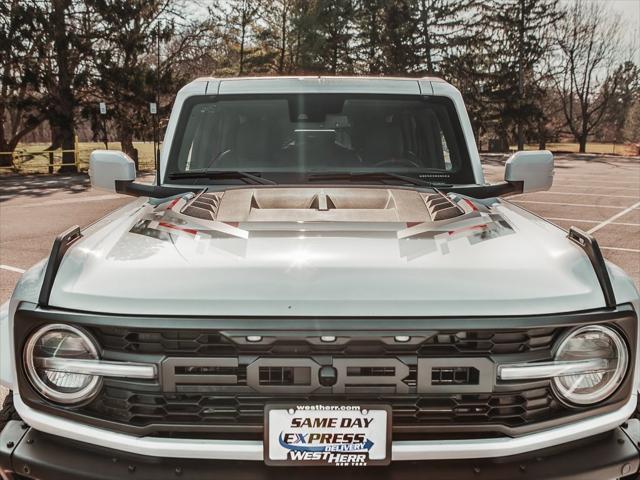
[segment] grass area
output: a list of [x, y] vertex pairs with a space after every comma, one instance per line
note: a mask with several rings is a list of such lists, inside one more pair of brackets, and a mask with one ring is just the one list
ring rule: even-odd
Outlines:
[[[586, 153], [599, 154], [609, 154], [631, 156], [638, 155], [638, 151], [635, 146], [628, 144], [598, 143], [587, 143], [586, 148]], [[579, 143], [547, 143], [546, 148], [553, 152], [563, 152], [578, 153], [579, 149]], [[538, 150], [538, 144], [532, 144], [530, 145], [525, 145], [525, 150]], [[511, 147], [515, 150], [515, 146]]]
[[[0, 168], [0, 173], [12, 173], [17, 170], [21, 173], [47, 173], [50, 161], [50, 152], [43, 151], [48, 147], [48, 144], [42, 143], [31, 143], [29, 144], [20, 144], [16, 152], [17, 169], [5, 168]], [[154, 169], [153, 142], [134, 142], [134, 147], [139, 151], [139, 168], [144, 171]], [[104, 143], [96, 142], [80, 142], [78, 145], [78, 165], [81, 171], [88, 170], [90, 153], [94, 150], [106, 148]], [[53, 171], [56, 173], [61, 162], [62, 154], [60, 150], [53, 151]], [[109, 142], [108, 147], [112, 150], [120, 150], [120, 144], [117, 142]]]
[[[49, 145], [42, 143], [31, 143], [18, 146], [17, 168], [8, 168], [0, 167], [0, 173], [13, 173], [17, 171], [21, 173], [48, 173], [49, 152], [43, 152]], [[587, 153], [598, 154], [633, 155], [638, 155], [637, 149], [632, 145], [615, 145], [611, 143], [587, 143]], [[134, 142], [134, 146], [138, 149], [140, 171], [150, 171], [154, 170], [153, 147], [153, 142]], [[80, 171], [88, 170], [90, 153], [94, 150], [105, 148], [104, 143], [94, 142], [80, 142], [78, 146], [78, 162]], [[579, 148], [577, 143], [549, 143], [546, 148], [554, 152], [568, 152], [577, 153]], [[58, 170], [62, 155], [59, 150], [53, 153], [54, 173]], [[109, 149], [120, 150], [120, 144], [116, 142], [109, 142]], [[538, 150], [538, 145], [525, 145], [526, 150]]]

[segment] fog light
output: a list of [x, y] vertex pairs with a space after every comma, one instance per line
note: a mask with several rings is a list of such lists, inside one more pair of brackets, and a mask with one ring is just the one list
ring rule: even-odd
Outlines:
[[628, 349], [621, 336], [613, 329], [602, 326], [585, 326], [577, 329], [570, 333], [561, 343], [555, 355], [556, 362], [602, 359], [605, 366], [588, 372], [578, 374], [558, 376], [554, 378], [554, 385], [560, 396], [572, 403], [583, 405], [596, 403], [605, 399], [611, 395], [622, 382], [627, 371], [628, 365]]
[[67, 372], [50, 363], [61, 364], [50, 360], [95, 360], [99, 358], [98, 350], [90, 337], [80, 329], [65, 324], [52, 324], [37, 330], [28, 340], [24, 350], [24, 365], [29, 379], [34, 388], [42, 395], [52, 401], [65, 404], [74, 404], [89, 400], [98, 391], [101, 381], [101, 376]]

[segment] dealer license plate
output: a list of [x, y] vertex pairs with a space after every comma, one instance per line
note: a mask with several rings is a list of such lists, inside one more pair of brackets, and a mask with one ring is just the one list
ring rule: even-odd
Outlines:
[[264, 460], [269, 465], [307, 465], [352, 466], [387, 465], [391, 458], [391, 410], [389, 406], [375, 406], [335, 404], [305, 404], [303, 405], [267, 405], [265, 411]]

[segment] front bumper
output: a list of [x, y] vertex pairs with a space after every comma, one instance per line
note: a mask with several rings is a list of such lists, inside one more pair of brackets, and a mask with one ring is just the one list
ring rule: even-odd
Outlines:
[[[124, 451], [147, 457], [169, 457], [190, 459], [263, 461], [263, 445], [261, 441], [227, 440], [210, 440], [158, 437], [137, 437], [92, 426], [41, 412], [26, 405], [18, 394], [14, 394], [14, 405], [21, 418], [38, 431], [96, 445], [109, 449]], [[392, 447], [392, 460], [397, 461], [429, 460], [444, 459], [493, 458], [525, 454], [534, 450], [565, 444], [584, 438], [590, 438], [616, 428], [632, 416], [637, 406], [637, 396], [634, 392], [626, 404], [617, 410], [577, 421], [551, 429], [518, 437], [482, 438], [459, 440], [428, 440], [394, 441]]]
[[389, 467], [350, 468], [341, 470], [329, 467], [269, 467], [260, 462], [248, 462], [223, 460], [161, 458], [131, 454], [83, 443], [74, 442], [37, 431], [18, 421], [11, 421], [0, 434], [0, 476], [7, 478], [54, 480], [103, 480], [127, 478], [157, 480], [182, 478], [215, 480], [252, 479], [259, 480], [280, 478], [285, 475], [291, 478], [325, 479], [329, 476], [335, 479], [374, 479], [397, 480], [420, 478], [457, 479], [500, 479], [526, 478], [602, 480], [637, 474], [640, 467], [640, 455], [637, 447], [640, 434], [640, 421], [632, 420], [627, 425], [593, 437], [555, 447], [533, 451], [521, 455], [489, 459], [470, 459], [394, 462]]

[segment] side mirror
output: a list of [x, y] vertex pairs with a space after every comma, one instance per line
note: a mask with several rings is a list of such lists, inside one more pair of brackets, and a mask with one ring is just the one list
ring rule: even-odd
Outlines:
[[116, 181], [132, 182], [136, 177], [136, 171], [134, 161], [124, 153], [119, 151], [103, 150], [96, 150], [91, 153], [90, 158], [89, 174], [91, 179], [91, 183], [93, 187], [110, 191], [116, 192]]
[[538, 191], [545, 191], [550, 189], [553, 183], [554, 167], [554, 162], [552, 153], [546, 150], [538, 151], [519, 151], [512, 155], [507, 161], [505, 167], [505, 181], [511, 184], [521, 185], [521, 193], [528, 193]]

